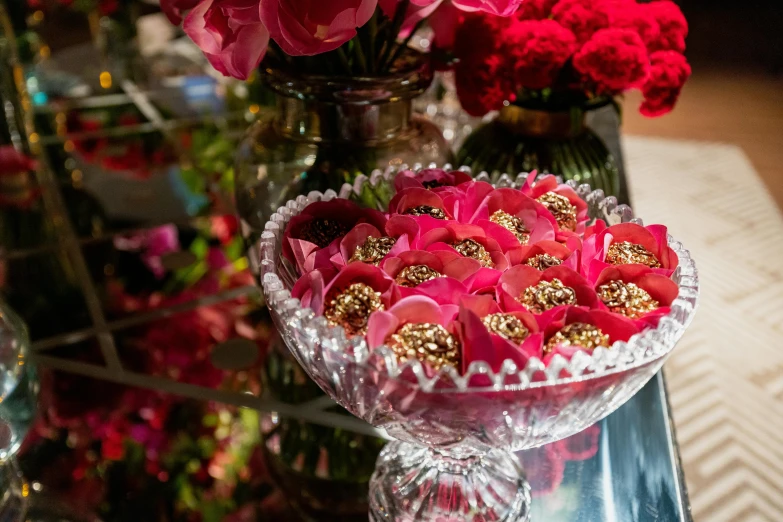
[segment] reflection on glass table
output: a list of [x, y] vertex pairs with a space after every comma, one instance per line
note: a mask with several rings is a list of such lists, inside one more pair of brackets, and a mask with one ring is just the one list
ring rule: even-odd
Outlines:
[[[93, 514], [105, 521], [212, 521], [303, 520], [290, 508], [284, 495], [276, 488], [269, 456], [260, 442], [259, 415], [254, 411], [88, 379], [57, 372], [45, 371], [42, 380], [42, 413], [25, 443], [20, 465], [35, 489], [46, 491], [49, 499], [60, 499], [75, 515]], [[625, 406], [599, 424], [556, 444], [520, 453], [533, 491], [532, 522], [690, 521], [674, 455], [668, 419], [662, 409], [653, 406], [660, 398], [660, 383], [653, 381]]]

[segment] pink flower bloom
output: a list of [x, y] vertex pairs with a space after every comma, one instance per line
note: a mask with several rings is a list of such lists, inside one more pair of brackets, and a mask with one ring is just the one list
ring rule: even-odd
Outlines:
[[[414, 27], [417, 23], [433, 14], [433, 13], [441, 4], [443, 0], [410, 0], [402, 27], [402, 34], [407, 35]], [[398, 8], [403, 3], [399, 0], [378, 0], [378, 5], [383, 12], [388, 18], [393, 19]]]
[[[339, 252], [340, 241], [357, 223], [369, 223], [379, 230], [385, 230], [386, 218], [381, 212], [371, 209], [365, 209], [348, 200], [337, 198], [324, 202], [316, 202], [309, 205], [298, 215], [291, 219], [284, 233], [282, 249], [284, 257], [296, 265], [301, 274], [317, 268], [331, 265], [330, 259]], [[320, 244], [312, 242], [319, 240]]]
[[625, 283], [632, 283], [648, 293], [659, 304], [659, 308], [646, 313], [636, 321], [640, 328], [647, 326], [656, 327], [661, 317], [669, 313], [671, 303], [678, 297], [679, 287], [673, 280], [666, 276], [662, 275], [643, 265], [630, 264], [617, 266], [611, 265], [603, 269], [594, 281], [594, 286], [597, 292], [599, 286], [606, 284], [612, 281], [621, 281]]
[[370, 317], [368, 326], [367, 341], [371, 348], [376, 348], [383, 345], [391, 334], [395, 332], [406, 323], [430, 323], [442, 325], [453, 334], [453, 321], [459, 309], [456, 305], [441, 305], [426, 296], [412, 296], [400, 300], [387, 310], [374, 312]]
[[203, 52], [213, 67], [224, 75], [246, 80], [252, 71], [257, 68], [266, 52], [270, 36], [269, 32], [259, 17], [258, 0], [201, 0], [188, 14], [184, 19], [183, 30]]
[[563, 439], [553, 444], [556, 448], [560, 458], [572, 461], [582, 461], [587, 460], [595, 456], [598, 450], [598, 444], [601, 431], [600, 424], [594, 424], [583, 431], [565, 439]]
[[523, 0], [451, 0], [455, 7], [461, 10], [470, 12], [473, 11], [482, 11], [492, 15], [503, 16], [511, 16], [516, 12]]
[[678, 259], [676, 254], [668, 245], [667, 227], [660, 225], [652, 225], [645, 227], [632, 223], [622, 223], [604, 229], [583, 241], [582, 270], [590, 279], [595, 280], [603, 269], [611, 265], [604, 260], [612, 244], [625, 242], [641, 246], [654, 256], [660, 264], [660, 268], [652, 268], [653, 272], [669, 277], [678, 266]]
[[[583, 277], [574, 270], [564, 266], [555, 266], [547, 269], [542, 272], [530, 266], [524, 265], [518, 265], [512, 267], [501, 276], [496, 292], [497, 301], [504, 312], [523, 311], [528, 310], [518, 299], [524, 295], [526, 289], [534, 286], [543, 281], [550, 282], [554, 279], [558, 279], [564, 286], [572, 289], [575, 294], [576, 305], [591, 308], [600, 308], [600, 302], [591, 284]], [[551, 315], [563, 306], [559, 306], [548, 310], [543, 311], [540, 315], [545, 317], [540, 322], [546, 322]]]
[[0, 177], [7, 175], [12, 175], [33, 170], [37, 168], [37, 162], [16, 150], [12, 145], [4, 145], [0, 147]]
[[160, 5], [162, 10], [172, 24], [179, 25], [183, 21], [184, 13], [194, 8], [201, 0], [161, 0]]
[[[364, 25], [371, 17], [377, 5], [377, 0], [331, 0], [327, 1], [307, 0], [263, 0], [260, 6], [260, 18], [269, 30], [271, 36], [284, 52], [292, 56], [315, 55], [336, 49], [356, 35], [356, 29]], [[254, 0], [254, 4], [258, 7], [258, 1]]]
[[531, 357], [542, 357], [542, 337], [538, 332], [538, 326], [534, 317], [529, 312], [521, 311], [508, 313], [521, 321], [529, 333], [528, 337], [520, 344], [501, 336], [489, 330], [483, 322], [483, 318], [490, 314], [501, 313], [500, 308], [490, 295], [466, 296], [462, 299], [459, 318], [462, 346], [462, 373], [466, 372], [471, 362], [479, 360], [487, 362], [495, 373], [499, 370], [506, 359], [512, 359], [520, 369], [525, 367]]
[[536, 469], [536, 473], [531, 474], [530, 479], [531, 494], [533, 498], [536, 498], [548, 495], [556, 491], [563, 481], [566, 462], [559, 450], [558, 443], [554, 443], [521, 452], [519, 454], [522, 464], [525, 469]]
[[166, 254], [180, 250], [177, 227], [172, 224], [145, 230], [135, 234], [115, 236], [113, 242], [116, 249], [127, 251], [142, 251], [140, 257], [149, 270], [160, 280], [166, 272], [162, 262], [162, 257]]
[[[540, 327], [544, 334], [544, 346], [558, 332], [565, 326], [574, 323], [582, 323], [594, 326], [600, 329], [603, 334], [608, 335], [610, 345], [617, 341], [627, 341], [640, 330], [634, 322], [626, 317], [603, 310], [587, 310], [574, 306], [557, 308], [557, 313], [551, 314], [547, 317], [545, 322], [539, 321]], [[578, 351], [586, 351], [586, 348], [570, 345], [557, 345], [555, 349], [545, 356], [544, 363], [548, 365], [553, 357], [558, 354], [568, 359]]]

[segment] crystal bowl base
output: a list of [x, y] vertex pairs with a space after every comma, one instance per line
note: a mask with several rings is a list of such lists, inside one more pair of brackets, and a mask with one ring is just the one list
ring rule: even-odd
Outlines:
[[462, 455], [457, 451], [446, 452], [395, 440], [385, 446], [378, 459], [370, 484], [370, 522], [527, 522], [529, 518], [531, 500], [530, 487], [525, 477], [519, 461], [513, 453], [492, 449], [483, 454]]

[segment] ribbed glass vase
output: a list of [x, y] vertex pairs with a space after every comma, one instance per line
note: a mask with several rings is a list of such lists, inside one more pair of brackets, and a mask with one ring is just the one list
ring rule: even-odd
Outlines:
[[526, 108], [512, 104], [503, 108], [495, 118], [478, 128], [466, 139], [457, 155], [457, 164], [470, 166], [476, 173], [485, 171], [491, 174], [528, 172], [536, 169], [539, 173], [552, 173], [580, 183], [588, 183], [592, 186], [627, 203], [627, 190], [616, 161], [601, 138], [586, 123], [587, 110], [575, 106], [569, 110], [552, 111]]

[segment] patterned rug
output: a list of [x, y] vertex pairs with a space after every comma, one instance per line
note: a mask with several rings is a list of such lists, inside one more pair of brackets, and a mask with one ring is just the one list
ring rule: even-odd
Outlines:
[[665, 367], [673, 411], [695, 522], [783, 522], [783, 337], [783, 218], [742, 150], [731, 145], [631, 137], [624, 142], [635, 211], [649, 223], [666, 223], [671, 233], [690, 249], [698, 266], [702, 288], [700, 306], [695, 321]]

